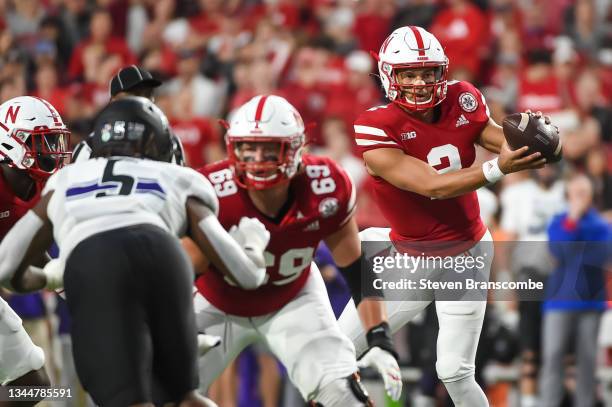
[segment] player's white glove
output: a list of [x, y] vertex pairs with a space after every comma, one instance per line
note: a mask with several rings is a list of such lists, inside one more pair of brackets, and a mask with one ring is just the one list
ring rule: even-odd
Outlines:
[[65, 264], [62, 260], [58, 259], [53, 259], [46, 263], [46, 264], [42, 270], [45, 275], [47, 280], [45, 287], [50, 290], [55, 290], [63, 288], [63, 279]]
[[397, 362], [394, 356], [390, 353], [378, 347], [372, 347], [367, 352], [357, 363], [359, 368], [372, 367], [382, 376], [386, 392], [393, 401], [398, 401], [401, 395], [402, 387], [401, 373]]
[[383, 322], [369, 330], [366, 335], [369, 348], [360, 358], [357, 364], [359, 368], [370, 367], [376, 370], [382, 376], [386, 392], [390, 398], [396, 401], [400, 398], [402, 391], [402, 381], [400, 369], [397, 360], [397, 358], [390, 335], [390, 329], [387, 323]]
[[254, 218], [242, 217], [237, 225], [232, 226], [229, 231], [230, 236], [242, 247], [249, 258], [259, 267], [265, 268], [265, 261], [263, 253], [269, 242], [270, 238], [270, 233], [258, 219]]

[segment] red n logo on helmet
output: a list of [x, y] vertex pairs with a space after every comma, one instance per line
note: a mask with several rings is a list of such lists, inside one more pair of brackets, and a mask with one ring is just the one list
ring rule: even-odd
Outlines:
[[15, 109], [14, 110], [14, 105], [11, 105], [8, 109], [4, 121], [5, 123], [9, 121], [9, 117], [13, 124], [16, 122], [18, 113], [20, 109], [21, 105], [17, 105]]

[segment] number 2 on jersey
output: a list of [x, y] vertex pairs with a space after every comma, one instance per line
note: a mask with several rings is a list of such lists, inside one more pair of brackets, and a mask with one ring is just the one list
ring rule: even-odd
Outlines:
[[439, 174], [443, 174], [449, 172], [458, 170], [462, 168], [461, 160], [458, 148], [454, 145], [450, 144], [446, 144], [431, 149], [427, 156], [427, 160], [430, 166], [434, 168]]

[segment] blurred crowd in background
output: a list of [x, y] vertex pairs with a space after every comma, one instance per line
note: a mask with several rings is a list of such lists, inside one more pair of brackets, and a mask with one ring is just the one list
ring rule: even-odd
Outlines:
[[[564, 161], [544, 174], [514, 173], [495, 186], [479, 191], [482, 215], [498, 241], [520, 239], [546, 240], [546, 236], [524, 235], [510, 213], [521, 203], [563, 183], [568, 174], [585, 173], [593, 183], [593, 206], [611, 222], [612, 214], [612, 0], [0, 0], [0, 102], [25, 94], [43, 97], [55, 106], [71, 129], [73, 145], [89, 133], [94, 115], [110, 98], [108, 85], [112, 76], [123, 66], [137, 63], [165, 83], [156, 90], [155, 101], [169, 117], [174, 131], [183, 141], [189, 165], [196, 168], [224, 157], [223, 129], [219, 119], [227, 119], [233, 110], [257, 94], [272, 93], [286, 97], [300, 112], [308, 126], [309, 150], [335, 159], [351, 174], [358, 187], [358, 222], [361, 228], [387, 225], [368, 192], [369, 177], [352, 146], [353, 120], [366, 108], [385, 103], [371, 52], [376, 52], [387, 35], [397, 27], [414, 24], [428, 29], [440, 40], [450, 61], [449, 78], [471, 81], [483, 91], [494, 119], [500, 124], [506, 114], [523, 110], [542, 111], [559, 127], [564, 147]], [[42, 301], [21, 306], [24, 320], [38, 321], [36, 336], [54, 346], [48, 341], [47, 308]], [[330, 263], [321, 261], [332, 301], [349, 296]], [[495, 268], [500, 272], [513, 269], [512, 255], [502, 256]], [[554, 207], [563, 210], [565, 200], [562, 186], [553, 195]], [[274, 361], [254, 358], [253, 364], [271, 371], [277, 370]], [[504, 304], [499, 320], [509, 321], [517, 309]], [[540, 232], [545, 231], [553, 212], [540, 215]], [[406, 343], [422, 341], [417, 335], [404, 334]], [[516, 334], [517, 325], [508, 321], [508, 335]], [[535, 202], [524, 211], [538, 211], [542, 206]], [[260, 405], [271, 406], [279, 400], [276, 396]], [[268, 394], [280, 386], [273, 379], [269, 387]], [[518, 357], [518, 351], [505, 359], [508, 364]], [[490, 157], [480, 149], [479, 162]], [[409, 348], [404, 352], [405, 360], [411, 360]], [[543, 189], [529, 189], [532, 183]]]

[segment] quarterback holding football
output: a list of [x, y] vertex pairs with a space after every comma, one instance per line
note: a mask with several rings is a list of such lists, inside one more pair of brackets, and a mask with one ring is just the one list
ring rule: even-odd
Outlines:
[[[390, 103], [364, 111], [354, 123], [355, 142], [365, 162], [367, 171], [374, 179], [376, 201], [391, 227], [367, 229], [360, 233], [361, 241], [391, 241], [395, 245], [446, 242], [446, 256], [484, 256], [484, 267], [468, 272], [477, 272], [487, 279], [493, 255], [492, 237], [480, 218], [476, 189], [500, 180], [505, 174], [545, 166], [546, 159], [540, 150], [524, 145], [513, 150], [509, 147], [502, 129], [490, 116], [486, 101], [478, 89], [469, 82], [447, 80], [449, 61], [440, 42], [430, 33], [421, 27], [407, 26], [395, 30], [383, 43], [377, 56], [380, 79]], [[475, 357], [486, 305], [486, 301], [444, 301], [435, 290], [418, 292], [418, 300], [407, 295], [400, 301], [386, 300], [390, 326], [394, 333], [435, 300], [439, 326], [436, 369], [456, 406], [488, 407], [486, 396], [475, 380]], [[358, 354], [365, 349], [365, 337], [353, 305], [350, 301], [339, 320], [342, 329], [355, 343]], [[477, 144], [500, 156], [481, 165], [474, 165]], [[543, 121], [542, 126], [550, 126], [549, 120], [538, 114], [525, 114], [527, 121]]]

